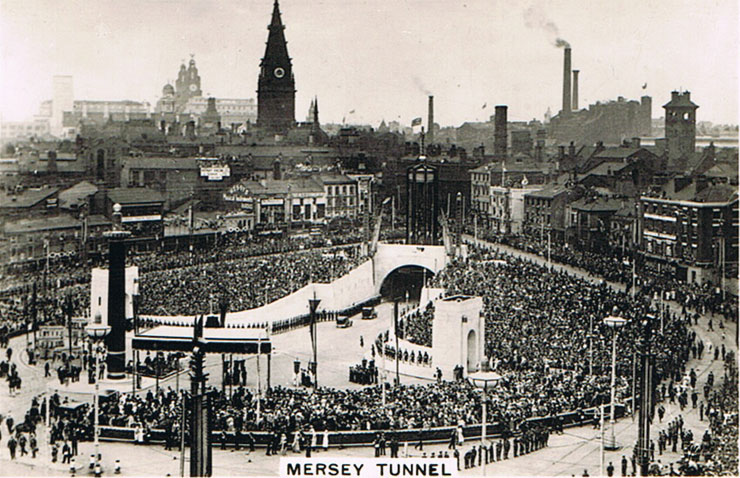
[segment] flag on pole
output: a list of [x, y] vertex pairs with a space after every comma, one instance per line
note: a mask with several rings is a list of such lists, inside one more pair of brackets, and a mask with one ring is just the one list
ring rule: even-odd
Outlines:
[[421, 117], [417, 117], [412, 120], [411, 125], [412, 127], [419, 126], [422, 124], [422, 119]]

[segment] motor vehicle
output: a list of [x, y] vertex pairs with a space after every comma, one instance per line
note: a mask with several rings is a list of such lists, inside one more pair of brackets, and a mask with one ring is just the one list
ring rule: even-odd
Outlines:
[[371, 320], [377, 318], [377, 313], [374, 308], [375, 307], [363, 307], [362, 312], [362, 319], [365, 320]]

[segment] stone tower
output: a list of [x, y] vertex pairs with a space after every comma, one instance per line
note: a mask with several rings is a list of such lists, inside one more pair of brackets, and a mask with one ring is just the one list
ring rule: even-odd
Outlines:
[[699, 107], [690, 100], [690, 92], [686, 91], [682, 93], [676, 91], [671, 92], [671, 100], [662, 107], [665, 109], [665, 135], [669, 160], [685, 159], [695, 151], [696, 131], [696, 109]]

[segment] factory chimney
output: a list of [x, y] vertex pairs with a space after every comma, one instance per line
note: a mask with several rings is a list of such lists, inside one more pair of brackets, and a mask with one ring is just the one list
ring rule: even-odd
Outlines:
[[507, 111], [508, 107], [505, 105], [497, 105], [495, 107], [494, 151], [494, 155], [496, 159], [502, 160], [506, 158], [507, 150]]
[[578, 96], [579, 84], [578, 79], [579, 81], [579, 70], [573, 70], [572, 73], [573, 73], [572, 98], [572, 107], [573, 111], [579, 111], [579, 100]]
[[428, 106], [428, 121], [427, 142], [428, 146], [432, 144], [434, 140], [434, 131], [433, 127], [434, 123], [434, 97], [431, 95], [429, 95]]
[[563, 100], [561, 114], [566, 116], [570, 113], [572, 107], [571, 94], [571, 48], [567, 46], [564, 50], [564, 63], [563, 86]]

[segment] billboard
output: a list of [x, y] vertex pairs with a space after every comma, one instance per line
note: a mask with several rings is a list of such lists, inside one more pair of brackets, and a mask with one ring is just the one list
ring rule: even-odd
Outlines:
[[205, 177], [207, 181], [221, 181], [225, 178], [230, 176], [230, 169], [229, 165], [201, 165], [200, 168], [200, 176]]

